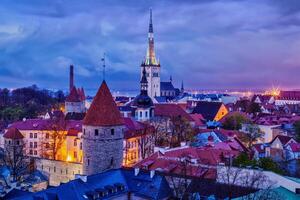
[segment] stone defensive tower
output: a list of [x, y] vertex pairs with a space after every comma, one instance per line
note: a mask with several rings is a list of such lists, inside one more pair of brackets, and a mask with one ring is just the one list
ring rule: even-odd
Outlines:
[[122, 118], [120, 113], [107, 85], [105, 81], [103, 81], [83, 121], [83, 133], [82, 137], [83, 157], [83, 174], [88, 175], [99, 173], [107, 170], [121, 167], [123, 159], [123, 149], [124, 127]]

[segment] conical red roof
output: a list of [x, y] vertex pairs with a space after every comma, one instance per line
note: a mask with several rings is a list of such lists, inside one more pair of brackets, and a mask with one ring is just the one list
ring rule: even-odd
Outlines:
[[17, 128], [12, 128], [14, 127], [10, 128], [9, 128], [6, 133], [5, 133], [3, 137], [9, 139], [23, 139], [24, 137]]
[[101, 126], [107, 126], [122, 125], [123, 123], [120, 112], [117, 106], [105, 81], [103, 81], [96, 95], [93, 100], [89, 109], [87, 112], [83, 122], [84, 125]]
[[80, 102], [80, 97], [76, 88], [77, 87], [73, 87], [69, 95], [66, 99], [67, 102]]

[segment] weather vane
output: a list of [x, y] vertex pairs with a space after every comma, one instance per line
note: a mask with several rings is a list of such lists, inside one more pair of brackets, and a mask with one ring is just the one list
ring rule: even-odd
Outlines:
[[103, 79], [105, 82], [105, 67], [106, 69], [105, 60], [105, 54], [104, 52], [102, 59], [101, 58], [103, 70]]

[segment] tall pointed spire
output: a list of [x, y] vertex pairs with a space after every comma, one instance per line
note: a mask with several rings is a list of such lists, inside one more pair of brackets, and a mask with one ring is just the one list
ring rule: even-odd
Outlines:
[[149, 24], [148, 41], [148, 46], [146, 58], [145, 63], [147, 65], [158, 65], [158, 63], [155, 56], [154, 45], [154, 37], [153, 30], [152, 13], [152, 9], [150, 9], [150, 17]]
[[153, 33], [153, 29], [152, 16], [152, 8], [150, 8], [150, 15], [149, 28], [149, 33]]

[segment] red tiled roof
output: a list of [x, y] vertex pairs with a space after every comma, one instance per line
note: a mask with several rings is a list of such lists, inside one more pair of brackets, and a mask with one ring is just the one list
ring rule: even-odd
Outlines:
[[[183, 167], [184, 167], [180, 161], [180, 159], [185, 157], [196, 160], [197, 164], [189, 165], [186, 167], [190, 170], [186, 170], [186, 175], [195, 177], [199, 177], [211, 179], [215, 179], [216, 177], [215, 169], [213, 166], [223, 162], [223, 158], [231, 156], [238, 156], [238, 151], [232, 151], [208, 148], [203, 148], [189, 147], [187, 148], [183, 148], [166, 151], [165, 153], [156, 152], [149, 157], [140, 162], [133, 167], [144, 168], [148, 170], [158, 170], [165, 173], [170, 173], [180, 175], [184, 175]], [[201, 169], [200, 165], [208, 165], [210, 166], [207, 172]]]
[[12, 127], [8, 129], [6, 133], [5, 133], [3, 137], [9, 139], [23, 139], [24, 137], [20, 132], [18, 129]]
[[73, 136], [77, 137], [79, 132], [81, 131], [74, 129], [69, 129], [66, 136]]
[[[59, 122], [56, 121], [51, 119], [26, 119], [28, 120], [15, 122], [9, 126], [15, 128], [16, 128], [19, 130], [53, 130], [53, 125]], [[64, 130], [75, 129], [79, 131], [81, 131], [82, 127], [82, 121], [74, 120], [67, 120], [63, 123], [65, 123], [65, 126], [60, 126], [60, 128]]]
[[103, 81], [96, 95], [93, 100], [89, 109], [87, 112], [83, 122], [84, 125], [101, 126], [107, 126], [122, 125], [123, 123], [120, 112], [117, 106], [105, 81]]
[[169, 103], [167, 104], [155, 104], [155, 106], [154, 110], [155, 116], [171, 117], [175, 117], [180, 116], [191, 122], [191, 121], [195, 121], [194, 120], [186, 111], [182, 109], [180, 105], [176, 104], [173, 104]]
[[270, 143], [272, 144], [276, 139], [277, 137], [279, 139], [282, 144], [282, 145], [286, 145], [289, 141], [293, 139], [292, 137], [281, 135], [277, 135]]
[[300, 98], [300, 91], [280, 91], [280, 93], [278, 97], [277, 98], [277, 99], [282, 100], [298, 100], [299, 102]]
[[135, 119], [129, 118], [123, 118], [126, 129], [124, 134], [124, 138], [126, 139], [134, 137], [143, 135], [152, 133], [153, 131], [153, 126], [150, 126], [144, 123], [133, 120]]
[[288, 145], [290, 146], [292, 151], [295, 152], [300, 152], [300, 143], [292, 143]]
[[81, 101], [80, 96], [78, 93], [77, 89], [75, 88], [77, 87], [74, 87], [72, 88], [70, 93], [66, 99], [67, 102], [79, 102]]
[[193, 119], [195, 121], [195, 125], [198, 126], [202, 126], [206, 124], [204, 122], [205, 120], [201, 114], [190, 114], [190, 115]]

